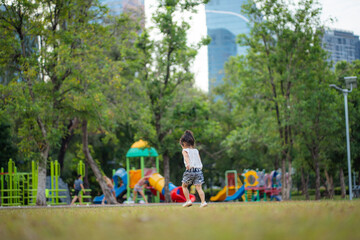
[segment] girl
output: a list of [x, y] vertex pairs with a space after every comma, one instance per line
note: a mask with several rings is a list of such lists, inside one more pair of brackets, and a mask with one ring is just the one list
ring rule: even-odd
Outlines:
[[198, 150], [194, 148], [195, 140], [192, 132], [187, 129], [180, 139], [180, 144], [183, 150], [182, 153], [183, 154], [185, 167], [186, 169], [183, 175], [182, 183], [182, 187], [184, 195], [187, 201], [183, 205], [183, 207], [189, 207], [193, 205], [189, 197], [189, 193], [188, 186], [194, 184], [199, 195], [201, 200], [201, 204], [200, 207], [207, 207], [207, 204], [205, 200], [205, 195], [202, 189], [202, 184], [204, 183], [204, 179], [202, 171], [202, 167], [203, 167]]

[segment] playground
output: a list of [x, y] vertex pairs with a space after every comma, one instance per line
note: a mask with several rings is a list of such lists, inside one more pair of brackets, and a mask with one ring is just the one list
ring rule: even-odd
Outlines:
[[[117, 202], [122, 204], [143, 203], [148, 202], [157, 203], [164, 202], [165, 188], [165, 178], [160, 174], [159, 163], [159, 155], [155, 148], [151, 147], [146, 141], [140, 140], [132, 144], [126, 155], [126, 168], [113, 169], [110, 185]], [[244, 169], [243, 173], [239, 173], [235, 170], [230, 170], [226, 171], [224, 176], [225, 182], [225, 187], [209, 200], [214, 202], [245, 201], [243, 202], [260, 201], [281, 201], [281, 173], [275, 170], [270, 173], [265, 173], [265, 170], [261, 171], [257, 170]], [[9, 159], [7, 173], [2, 167], [0, 174], [0, 206], [32, 206], [36, 204], [37, 182], [37, 164], [33, 161], [31, 165], [31, 172], [18, 172], [15, 162]], [[47, 205], [65, 205], [70, 203], [71, 196], [74, 190], [71, 186], [59, 187], [60, 177], [60, 167], [58, 161], [50, 161], [50, 165], [46, 191]], [[78, 204], [102, 204], [107, 203], [103, 195], [91, 197], [91, 189], [84, 189], [80, 191], [81, 202]], [[186, 202], [182, 187], [170, 182], [169, 188], [172, 203]], [[85, 176], [85, 164], [80, 160], [77, 166], [77, 175]], [[190, 193], [190, 201], [196, 202], [196, 196]], [[146, 186], [136, 187], [140, 182], [146, 183]]]
[[345, 201], [297, 202], [271, 202], [233, 203], [211, 203], [208, 208], [202, 209], [196, 204], [189, 208], [182, 208], [180, 204], [162, 205], [155, 204], [130, 206], [129, 205], [88, 207], [87, 206], [69, 207], [60, 206], [56, 207], [40, 208], [30, 207], [26, 209], [14, 207], [10, 208], [0, 208], [0, 233], [3, 239], [11, 239], [15, 240], [26, 239], [155, 239], [188, 239], [190, 235], [192, 239], [312, 239], [359, 239], [360, 233], [358, 226], [358, 217], [360, 213], [360, 202], [356, 200], [351, 202]]
[[[144, 200], [156, 203], [164, 202], [165, 184], [165, 179], [159, 172], [159, 155], [155, 148], [149, 146], [146, 141], [140, 140], [133, 144], [126, 155], [126, 168], [113, 169], [111, 182], [113, 192], [117, 202], [129, 204], [134, 203], [144, 203]], [[37, 164], [33, 161], [31, 165], [31, 172], [18, 172], [15, 162], [10, 159], [8, 163], [8, 167], [7, 172], [1, 167], [0, 176], [0, 206], [34, 206], [36, 202], [37, 185], [38, 173]], [[60, 167], [58, 161], [50, 161], [50, 175], [46, 183], [47, 185], [46, 191], [47, 205], [51, 206], [60, 205], [65, 205], [70, 203], [70, 196], [74, 190], [67, 186], [64, 188], [59, 188], [60, 174]], [[77, 204], [95, 204], [108, 203], [104, 199], [104, 195], [96, 196], [92, 199], [91, 194], [91, 189], [84, 189], [80, 191], [80, 196], [82, 201]], [[169, 187], [172, 202], [186, 202], [181, 186], [177, 186], [170, 182]], [[134, 195], [136, 184], [146, 177], [148, 186], [139, 190], [140, 195]], [[77, 175], [85, 176], [85, 164], [80, 160], [77, 166]], [[195, 196], [191, 194], [190, 197], [191, 201], [195, 202]], [[150, 193], [145, 196], [146, 191]]]

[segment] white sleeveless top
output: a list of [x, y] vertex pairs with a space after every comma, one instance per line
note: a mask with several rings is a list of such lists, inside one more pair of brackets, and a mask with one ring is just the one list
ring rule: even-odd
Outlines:
[[[188, 148], [184, 149], [183, 150], [187, 152], [189, 156], [189, 160], [190, 168], [198, 168], [202, 169], [203, 166], [201, 161], [199, 153], [197, 149]], [[184, 158], [184, 163], [186, 167], [186, 164], [185, 160]]]

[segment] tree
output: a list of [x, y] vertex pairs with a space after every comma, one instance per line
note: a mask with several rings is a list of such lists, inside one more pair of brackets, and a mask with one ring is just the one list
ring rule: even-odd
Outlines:
[[[106, 55], [110, 52], [112, 36], [109, 25], [101, 25], [99, 21], [107, 10], [95, 1], [29, 1], [2, 1], [5, 10], [0, 19], [2, 32], [7, 34], [1, 42], [7, 43], [1, 46], [1, 54], [8, 57], [12, 57], [8, 63], [1, 61], [2, 66], [10, 65], [17, 67], [15, 76], [9, 84], [1, 90], [6, 109], [16, 117], [19, 125], [17, 134], [21, 141], [18, 145], [20, 150], [33, 159], [39, 159], [39, 167], [37, 199], [37, 205], [46, 205], [45, 195], [46, 165], [50, 150], [57, 146], [59, 139], [64, 139], [69, 134], [76, 124], [66, 127], [68, 121], [81, 121], [84, 135], [84, 152], [108, 199], [112, 198], [97, 166], [94, 162], [88, 150], [88, 121], [96, 127], [109, 126], [110, 121], [108, 104], [100, 105], [100, 100], [107, 102], [105, 97], [111, 87], [120, 88], [122, 83], [119, 73], [123, 65], [130, 63], [121, 59], [117, 62], [113, 61]], [[15, 44], [15, 50], [7, 48], [8, 43], [7, 39], [12, 39]], [[107, 134], [107, 138], [111, 138], [111, 133], [104, 130]], [[36, 49], [30, 43], [35, 42]], [[37, 14], [41, 8], [42, 14]]]
[[46, 164], [52, 142], [59, 134], [56, 127], [58, 112], [53, 107], [50, 92], [54, 92], [51, 84], [41, 81], [40, 69], [38, 60], [40, 55], [33, 46], [40, 46], [37, 37], [43, 35], [43, 27], [45, 22], [38, 13], [41, 3], [40, 1], [2, 1], [2, 5], [5, 9], [0, 18], [1, 26], [6, 34], [5, 39], [12, 39], [15, 46], [15, 50], [9, 50], [3, 47], [1, 52], [8, 56], [11, 56], [8, 63], [16, 67], [16, 73], [11, 80], [13, 81], [8, 84], [7, 91], [10, 93], [4, 102], [9, 106], [9, 111], [22, 122], [18, 134], [21, 139], [19, 146], [22, 151], [31, 155], [33, 150], [39, 153], [38, 170], [38, 178], [37, 205], [46, 205], [45, 191], [46, 171]]
[[172, 101], [175, 91], [185, 82], [189, 82], [193, 79], [193, 75], [190, 71], [190, 66], [196, 55], [196, 49], [203, 44], [199, 42], [198, 46], [188, 46], [187, 39], [187, 31], [190, 26], [182, 19], [176, 20], [176, 13], [187, 12], [194, 12], [197, 5], [208, 2], [200, 0], [186, 0], [184, 1], [176, 0], [159, 1], [157, 10], [152, 19], [155, 25], [156, 30], [160, 32], [162, 40], [150, 40], [148, 31], [143, 32], [139, 41], [138, 45], [143, 54], [142, 63], [143, 69], [140, 76], [144, 84], [149, 101], [152, 114], [151, 124], [154, 129], [147, 135], [153, 144], [162, 154], [164, 162], [165, 192], [165, 196], [166, 202], [170, 202], [170, 193], [168, 188], [170, 176], [169, 159], [170, 154], [166, 138], [173, 130], [172, 124], [167, 117], [168, 107], [172, 105]]
[[320, 9], [310, 0], [301, 1], [290, 9], [287, 1], [277, 0], [257, 0], [243, 5], [244, 11], [250, 22], [251, 30], [249, 36], [241, 35], [239, 41], [241, 45], [248, 47], [247, 57], [239, 58], [240, 71], [237, 76], [239, 80], [237, 101], [247, 104], [240, 109], [247, 113], [248, 120], [242, 123], [242, 129], [247, 131], [239, 134], [248, 139], [256, 132], [267, 147], [274, 158], [279, 157], [282, 171], [282, 196], [285, 200], [290, 198], [291, 176], [286, 181], [285, 174], [287, 168], [289, 173], [292, 172], [292, 163], [294, 156], [294, 142], [297, 131], [297, 123], [295, 117], [295, 103], [305, 100], [297, 94], [297, 88], [309, 81], [307, 73], [315, 70], [311, 63], [325, 61], [324, 55], [320, 50], [320, 39], [322, 32], [322, 26], [319, 19]]
[[[348, 96], [349, 120], [350, 137], [352, 168], [357, 170], [360, 174], [360, 143], [359, 145], [360, 137], [359, 133], [360, 125], [360, 115], [359, 106], [360, 102], [359, 100], [360, 94], [359, 88], [355, 88]], [[347, 155], [345, 141], [346, 143], [345, 134], [344, 109], [343, 104], [343, 95], [337, 92], [333, 92], [337, 97], [335, 104], [337, 105], [337, 109], [336, 113], [339, 119], [338, 139], [337, 144], [333, 149], [334, 156], [336, 156], [339, 163], [340, 170], [341, 186], [345, 186], [343, 168], [347, 169]], [[351, 76], [357, 76], [357, 81], [359, 84], [360, 74], [360, 60], [356, 60], [351, 63], [343, 61], [337, 63], [335, 67], [335, 73], [338, 80], [333, 82], [333, 83], [343, 88], [346, 88], [344, 77]], [[360, 180], [359, 176], [358, 183]], [[343, 188], [343, 193], [345, 190]]]

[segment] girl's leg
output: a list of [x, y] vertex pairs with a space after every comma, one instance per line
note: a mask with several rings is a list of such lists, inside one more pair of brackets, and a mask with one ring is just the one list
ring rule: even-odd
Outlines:
[[146, 204], [149, 202], [147, 200], [146, 197], [142, 191], [139, 191], [140, 194], [143, 198]]
[[184, 195], [188, 203], [190, 200], [188, 186], [187, 184], [183, 183], [182, 182], [182, 187]]
[[137, 191], [134, 190], [133, 193], [133, 199], [134, 203], [136, 203]]
[[201, 201], [201, 203], [204, 203], [205, 201], [205, 195], [202, 189], [202, 185], [200, 183], [199, 185], [195, 185], [197, 191], [200, 197]]

